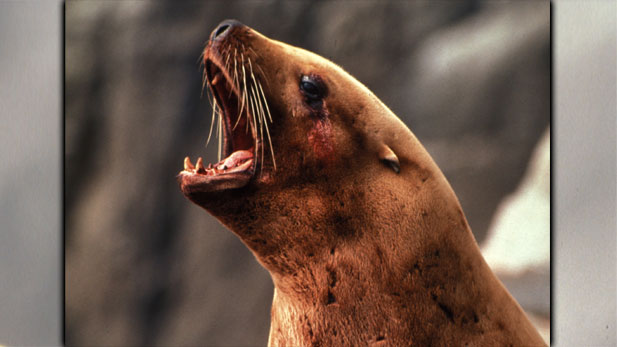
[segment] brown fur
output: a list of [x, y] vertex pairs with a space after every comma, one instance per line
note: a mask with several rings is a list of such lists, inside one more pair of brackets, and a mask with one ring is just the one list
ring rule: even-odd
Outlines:
[[[277, 166], [276, 171], [267, 156], [262, 173], [258, 170], [252, 181], [244, 188], [202, 193], [181, 185], [187, 197], [213, 214], [251, 249], [260, 263], [270, 272], [275, 285], [269, 345], [301, 346], [396, 346], [415, 345], [536, 346], [545, 344], [519, 306], [489, 269], [481, 255], [456, 197], [442, 173], [409, 129], [365, 87], [333, 63], [312, 53], [269, 39], [246, 27], [238, 27], [216, 48], [222, 50], [242, 47], [258, 68], [274, 121], [270, 127]], [[309, 74], [320, 76], [329, 91], [320, 109], [308, 107], [299, 90], [300, 76]], [[379, 160], [379, 149], [388, 145], [400, 160], [399, 175]]]

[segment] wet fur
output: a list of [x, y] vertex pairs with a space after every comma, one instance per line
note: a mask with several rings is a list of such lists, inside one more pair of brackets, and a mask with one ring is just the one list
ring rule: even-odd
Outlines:
[[[271, 40], [247, 28], [238, 28], [225, 45], [235, 45], [239, 42], [252, 49], [248, 54], [262, 72], [264, 89], [273, 117], [270, 129], [277, 162], [276, 171], [266, 155], [261, 173], [245, 188], [204, 194], [182, 187], [187, 197], [213, 214], [248, 246], [262, 265], [270, 272], [275, 285], [269, 346], [341, 346], [468, 345], [472, 346], [545, 345], [520, 307], [491, 272], [481, 255], [457, 199], [445, 178], [423, 147], [405, 125], [367, 89], [336, 65], [312, 53]], [[307, 105], [298, 88], [299, 76], [310, 73], [319, 75], [330, 91], [319, 109]], [[383, 145], [388, 145], [400, 160], [399, 175], [378, 159], [378, 152]]]

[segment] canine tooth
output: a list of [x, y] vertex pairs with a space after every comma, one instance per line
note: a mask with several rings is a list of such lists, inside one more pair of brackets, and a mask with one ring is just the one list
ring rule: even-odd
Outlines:
[[219, 72], [213, 79], [211, 83], [212, 85], [216, 85], [219, 82], [221, 74]]
[[195, 168], [191, 162], [189, 157], [187, 155], [184, 160], [184, 170], [194, 170]]
[[208, 169], [212, 169], [213, 168], [212, 163], [209, 163], [208, 168]]
[[203, 164], [202, 158], [200, 157], [199, 157], [196, 163], [196, 166], [197, 172], [204, 172], [205, 170]]

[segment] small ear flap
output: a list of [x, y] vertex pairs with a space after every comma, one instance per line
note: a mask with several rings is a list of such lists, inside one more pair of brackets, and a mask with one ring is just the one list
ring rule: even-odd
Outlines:
[[393, 171], [397, 173], [397, 175], [400, 171], [400, 164], [397, 156], [396, 155], [389, 146], [383, 144], [379, 152], [379, 159], [384, 163], [393, 169]]

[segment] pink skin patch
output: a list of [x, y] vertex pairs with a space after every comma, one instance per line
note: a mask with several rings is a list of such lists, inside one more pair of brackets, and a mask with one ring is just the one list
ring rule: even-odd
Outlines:
[[324, 117], [323, 119], [314, 119], [314, 126], [309, 133], [308, 138], [309, 142], [313, 147], [313, 151], [320, 160], [325, 163], [333, 163], [335, 158], [334, 153], [334, 149], [332, 141], [332, 129], [331, 124], [328, 118]]

